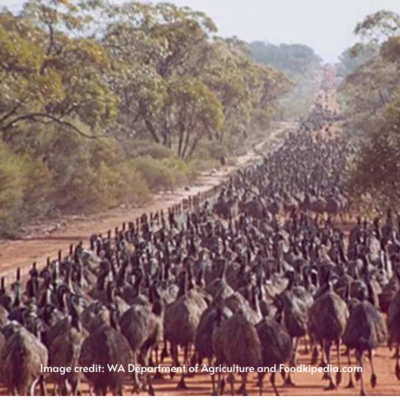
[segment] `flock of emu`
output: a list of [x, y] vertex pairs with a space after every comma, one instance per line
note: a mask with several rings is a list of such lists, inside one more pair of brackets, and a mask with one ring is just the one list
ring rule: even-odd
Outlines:
[[[79, 373], [73, 367], [114, 364], [148, 366], [169, 362], [176, 366], [204, 363], [215, 366], [268, 367], [281, 364], [296, 366], [299, 341], [304, 341], [312, 364], [328, 365], [339, 359], [344, 348], [350, 364], [354, 359], [359, 366], [368, 358], [372, 368], [371, 384], [374, 388], [378, 381], [373, 366], [374, 350], [387, 343], [396, 350], [395, 373], [400, 380], [399, 350], [400, 340], [400, 243], [397, 237], [400, 232], [400, 223], [389, 209], [385, 221], [357, 221], [348, 238], [334, 225], [350, 211], [348, 201], [342, 189], [342, 180], [347, 158], [353, 150], [344, 139], [330, 135], [330, 127], [336, 116], [321, 106], [317, 106], [306, 121], [275, 151], [258, 164], [236, 172], [215, 196], [184, 213], [170, 213], [165, 220], [161, 214], [144, 219], [139, 231], [134, 224], [107, 237], [92, 235], [89, 250], [81, 244], [71, 247], [69, 255], [50, 262], [41, 271], [34, 264], [27, 280], [23, 281], [18, 270], [15, 283], [9, 288], [2, 283], [0, 290], [0, 343], [1, 361], [0, 382], [12, 394], [81, 394], [80, 382], [85, 380], [95, 395], [122, 394], [124, 385], [133, 382], [134, 391], [155, 394], [153, 382], [167, 376], [112, 371]], [[247, 394], [247, 373], [240, 373], [240, 386], [235, 388], [235, 376], [221, 373], [212, 377], [212, 394], [222, 395], [228, 382], [232, 393]], [[342, 383], [342, 372], [324, 374], [328, 383], [326, 389], [332, 390]], [[72, 372], [43, 374], [41, 366], [72, 367]], [[184, 390], [190, 383], [190, 374], [182, 372], [177, 388]], [[354, 378], [361, 385], [361, 394], [365, 394], [363, 373], [356, 373]], [[283, 376], [286, 387], [294, 384], [291, 373]], [[262, 395], [264, 374], [259, 374], [258, 385]], [[275, 373], [269, 378], [276, 394]], [[348, 387], [354, 387], [353, 375], [349, 374]]]

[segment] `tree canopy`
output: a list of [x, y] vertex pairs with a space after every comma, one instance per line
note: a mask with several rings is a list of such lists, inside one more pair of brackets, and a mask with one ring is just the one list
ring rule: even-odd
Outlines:
[[285, 44], [275, 45], [258, 41], [255, 41], [250, 44], [253, 56], [257, 61], [268, 64], [277, 69], [292, 77], [299, 75], [303, 75], [307, 73], [312, 69], [319, 66], [322, 60], [315, 52], [313, 49], [306, 45], [300, 44]]
[[[215, 24], [205, 13], [167, 3], [152, 4], [133, 1], [116, 5], [103, 0], [28, 0], [18, 14], [4, 9], [0, 14], [0, 149], [5, 154], [0, 172], [13, 177], [10, 168], [20, 178], [10, 180], [10, 185], [0, 189], [0, 221], [2, 205], [12, 202], [22, 215], [32, 211], [25, 199], [31, 191], [29, 173], [35, 171], [48, 180], [35, 196], [48, 205], [42, 209], [77, 209], [99, 205], [111, 205], [137, 197], [134, 190], [124, 190], [123, 186], [141, 185], [140, 173], [133, 172], [135, 165], [145, 169], [150, 162], [137, 160], [138, 143], [147, 143], [157, 149], [156, 153], [175, 158], [174, 165], [191, 162], [208, 143], [213, 149], [239, 143], [248, 133], [265, 128], [276, 111], [279, 99], [290, 90], [291, 82], [281, 71], [253, 60], [248, 45], [236, 38], [219, 38]], [[112, 201], [103, 200], [109, 193]], [[21, 182], [16, 191], [14, 182]]]
[[[400, 172], [400, 77], [399, 68], [400, 58], [399, 54], [400, 44], [400, 17], [392, 12], [380, 11], [368, 16], [356, 27], [355, 32], [363, 40], [347, 53], [358, 59], [355, 63], [356, 67], [346, 78], [341, 87], [341, 91], [345, 100], [345, 107], [349, 120], [348, 128], [352, 135], [362, 144], [352, 166], [352, 172], [349, 178], [349, 187], [356, 198], [369, 193], [375, 207], [386, 207], [389, 203], [393, 208], [399, 205], [400, 186], [398, 182], [398, 176]], [[366, 48], [371, 50], [362, 63], [357, 62], [364, 56], [359, 56]]]
[[282, 97], [279, 102], [281, 115], [284, 119], [296, 117], [303, 117], [308, 113], [312, 104], [314, 103], [319, 86], [317, 75], [321, 68], [321, 64], [322, 60], [313, 49], [306, 45], [300, 44], [285, 44], [275, 45], [259, 41], [255, 41], [250, 44], [252, 56], [257, 62], [267, 65], [280, 71], [290, 78], [293, 83], [292, 90]]

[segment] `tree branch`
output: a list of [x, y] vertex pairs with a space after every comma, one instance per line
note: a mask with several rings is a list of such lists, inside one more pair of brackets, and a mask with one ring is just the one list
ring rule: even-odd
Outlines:
[[86, 138], [91, 139], [98, 139], [98, 136], [89, 135], [85, 133], [78, 128], [70, 122], [64, 121], [56, 117], [49, 114], [43, 113], [31, 113], [29, 114], [23, 115], [15, 118], [2, 128], [0, 129], [4, 132], [13, 127], [17, 123], [23, 121], [30, 120], [36, 122], [45, 122], [40, 119], [47, 119], [52, 121], [62, 126], [67, 127], [72, 130], [76, 133]]
[[46, 23], [49, 29], [49, 42], [46, 54], [49, 56], [51, 55], [54, 44], [54, 31], [53, 27], [51, 23]]
[[2, 117], [0, 119], [0, 124], [3, 123], [14, 114], [15, 114], [18, 109], [21, 105], [22, 104], [19, 104], [15, 106], [15, 107]]

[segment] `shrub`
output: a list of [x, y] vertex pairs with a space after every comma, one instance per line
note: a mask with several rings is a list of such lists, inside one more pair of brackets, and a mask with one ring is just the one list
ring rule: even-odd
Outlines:
[[170, 170], [174, 178], [174, 182], [175, 186], [181, 186], [186, 185], [195, 179], [197, 175], [197, 171], [194, 169], [192, 164], [184, 162], [183, 160], [177, 157], [172, 157], [167, 159], [163, 160], [164, 165]]
[[172, 190], [175, 186], [175, 180], [172, 171], [162, 161], [154, 159], [150, 157], [137, 157], [133, 162], [133, 164], [137, 170], [141, 173], [151, 191], [156, 192], [163, 190]]
[[47, 213], [48, 199], [50, 191], [51, 176], [49, 172], [41, 161], [33, 161], [27, 156], [16, 154], [6, 145], [0, 140], [0, 234], [13, 229], [24, 221], [25, 217], [37, 217]]
[[154, 159], [159, 160], [170, 158], [175, 156], [174, 151], [158, 143], [141, 140], [135, 140], [135, 141], [124, 144], [125, 151], [129, 158], [133, 158], [144, 157], [148, 156]]
[[53, 178], [51, 173], [42, 161], [30, 159], [26, 164], [27, 172], [27, 178], [24, 193], [23, 204], [24, 202], [24, 215], [28, 218], [36, 218], [45, 216], [49, 214], [53, 207], [50, 201], [50, 197], [53, 186], [52, 181]]
[[114, 205], [126, 204], [133, 206], [142, 206], [153, 199], [152, 197], [147, 183], [143, 176], [136, 168], [132, 161], [124, 161], [115, 168], [116, 170], [115, 185], [112, 190], [114, 194]]
[[22, 211], [24, 194], [27, 181], [27, 176], [26, 163], [24, 157], [12, 153], [8, 147], [4, 143], [0, 142], [0, 194], [0, 221], [2, 221], [2, 225], [8, 224], [9, 220], [12, 215], [17, 215]]

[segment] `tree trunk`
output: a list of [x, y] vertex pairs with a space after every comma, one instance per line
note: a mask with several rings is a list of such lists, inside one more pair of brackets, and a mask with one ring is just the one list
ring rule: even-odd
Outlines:
[[184, 130], [182, 127], [179, 132], [179, 136], [178, 149], [178, 157], [180, 157], [181, 159], [182, 149], [184, 134]]
[[185, 156], [188, 149], [190, 133], [187, 131], [186, 131], [184, 147], [182, 152], [181, 157], [183, 159], [185, 159]]
[[186, 158], [185, 159], [186, 162], [190, 160], [193, 155], [194, 151], [195, 151], [197, 146], [201, 139], [201, 135], [194, 140], [188, 153]]
[[152, 123], [148, 118], [145, 118], [145, 123], [146, 127], [150, 133], [153, 139], [156, 143], [160, 143], [160, 139], [159, 139]]

